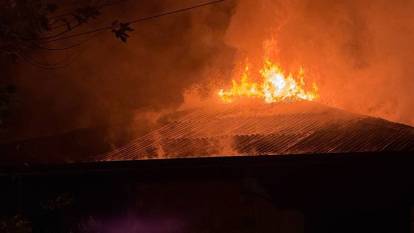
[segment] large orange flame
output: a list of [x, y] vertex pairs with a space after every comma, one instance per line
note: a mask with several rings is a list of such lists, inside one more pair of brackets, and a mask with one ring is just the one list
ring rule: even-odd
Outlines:
[[260, 71], [261, 82], [254, 82], [250, 81], [249, 65], [246, 65], [243, 73], [241, 74], [240, 81], [232, 80], [232, 87], [226, 90], [224, 89], [219, 90], [218, 94], [222, 101], [229, 103], [234, 101], [235, 99], [244, 97], [253, 98], [258, 98], [262, 99], [267, 103], [271, 103], [284, 101], [307, 100], [311, 101], [319, 98], [317, 85], [313, 82], [311, 88], [306, 88], [306, 84], [304, 80], [304, 72], [302, 67], [295, 76], [290, 73], [286, 75], [284, 71], [279, 66], [275, 64], [269, 59], [265, 59], [264, 65]]

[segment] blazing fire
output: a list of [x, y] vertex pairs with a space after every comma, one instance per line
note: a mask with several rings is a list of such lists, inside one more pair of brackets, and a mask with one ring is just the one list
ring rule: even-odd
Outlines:
[[260, 81], [258, 82], [251, 81], [249, 66], [247, 64], [241, 75], [240, 81], [232, 80], [232, 87], [226, 90], [224, 89], [219, 90], [218, 94], [222, 101], [226, 103], [232, 102], [238, 98], [257, 98], [262, 99], [267, 103], [272, 103], [286, 101], [308, 100], [311, 101], [319, 98], [317, 85], [314, 82], [308, 89], [304, 79], [304, 71], [302, 68], [294, 75], [290, 73], [286, 75], [286, 73], [279, 66], [275, 64], [269, 59], [265, 59], [264, 64], [260, 71]]

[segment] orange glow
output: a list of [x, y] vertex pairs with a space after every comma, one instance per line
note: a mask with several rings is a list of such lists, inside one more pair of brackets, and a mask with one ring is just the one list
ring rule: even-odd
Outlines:
[[218, 94], [222, 101], [226, 103], [230, 103], [239, 98], [251, 98], [262, 99], [267, 103], [272, 103], [286, 101], [306, 100], [311, 101], [319, 98], [317, 85], [314, 82], [308, 89], [304, 79], [304, 71], [302, 68], [294, 75], [290, 73], [286, 75], [284, 71], [279, 66], [275, 64], [269, 59], [265, 59], [264, 64], [260, 71], [260, 81], [258, 82], [251, 81], [249, 66], [245, 65], [244, 72], [241, 74], [240, 81], [232, 80], [232, 87], [229, 89], [223, 89], [219, 90]]

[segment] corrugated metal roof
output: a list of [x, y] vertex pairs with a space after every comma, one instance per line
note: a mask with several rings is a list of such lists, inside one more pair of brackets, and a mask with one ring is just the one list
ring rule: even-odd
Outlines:
[[327, 153], [398, 151], [414, 151], [414, 128], [376, 118], [354, 114], [315, 103], [301, 102], [302, 103], [278, 104], [266, 104], [250, 106], [240, 105], [228, 105], [217, 107], [207, 107], [179, 113], [162, 127], [142, 137], [138, 138], [127, 145], [104, 155], [98, 159], [103, 161], [124, 160], [134, 160], [156, 158], [196, 157], [211, 156], [273, 155]]

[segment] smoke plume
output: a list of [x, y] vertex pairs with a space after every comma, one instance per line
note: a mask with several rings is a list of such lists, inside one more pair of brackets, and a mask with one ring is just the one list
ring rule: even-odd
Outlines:
[[[230, 1], [185, 13], [168, 16], [134, 25], [135, 30], [127, 44], [117, 41], [110, 32], [97, 35], [86, 44], [67, 53], [75, 55], [73, 61], [62, 69], [46, 70], [23, 63], [13, 68], [12, 77], [18, 88], [18, 108], [14, 114], [7, 139], [30, 137], [58, 133], [79, 128], [96, 127], [102, 125], [112, 125], [111, 134], [120, 134], [116, 129], [127, 129], [139, 134], [156, 125], [158, 116], [164, 112], [179, 107], [184, 101], [184, 92], [196, 86], [203, 95], [216, 94], [214, 83], [229, 83], [234, 66], [248, 58], [251, 63], [261, 63], [264, 55], [263, 46], [272, 45], [272, 54], [285, 70], [295, 70], [303, 66], [307, 77], [318, 84], [322, 102], [350, 111], [365, 114], [414, 125], [413, 103], [414, 99], [414, 57], [412, 41], [414, 41], [414, 2], [409, 0], [342, 0], [338, 1], [320, 0], [246, 0]], [[182, 1], [165, 0], [161, 1], [126, 1], [107, 10], [104, 19], [88, 27], [111, 23], [112, 19], [127, 20], [201, 3], [191, 0]], [[45, 59], [54, 59], [52, 55], [47, 55], [40, 52], [36, 56]]]
[[389, 1], [379, 0], [346, 0], [340, 1], [318, 0], [296, 0], [292, 1], [282, 0], [265, 0], [257, 1], [241, 0], [237, 7], [226, 35], [226, 42], [236, 48], [240, 57], [248, 57], [252, 60], [262, 60], [263, 55], [263, 42], [271, 41], [275, 49], [272, 51], [280, 64], [287, 70], [294, 70], [301, 66], [305, 69], [307, 75], [318, 83], [322, 102], [354, 112], [371, 115], [413, 125], [414, 121], [414, 113], [413, 109], [414, 99], [414, 70], [412, 66], [414, 59], [413, 47], [412, 42], [414, 38], [414, 20], [411, 15], [414, 8], [414, 2], [406, 0]]

